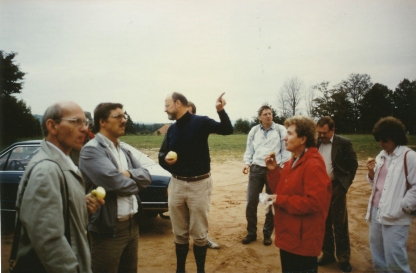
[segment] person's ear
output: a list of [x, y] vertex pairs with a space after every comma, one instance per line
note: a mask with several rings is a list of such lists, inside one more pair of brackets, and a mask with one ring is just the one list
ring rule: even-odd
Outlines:
[[57, 126], [60, 124], [58, 124], [52, 119], [48, 119], [46, 122], [46, 126], [48, 133], [49, 134], [56, 135], [58, 131]]

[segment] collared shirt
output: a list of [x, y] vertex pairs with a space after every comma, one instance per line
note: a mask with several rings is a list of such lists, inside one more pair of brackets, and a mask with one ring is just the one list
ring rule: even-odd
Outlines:
[[334, 175], [332, 161], [332, 155], [331, 157], [332, 150], [332, 146], [334, 135], [333, 135], [329, 142], [329, 143], [326, 144], [321, 142], [319, 149], [320, 154], [323, 156], [325, 162], [326, 168], [326, 170], [331, 180], [334, 180]]
[[[118, 196], [117, 197], [118, 218], [124, 218], [132, 215], [138, 212], [138, 203], [136, 197], [133, 195], [124, 197]], [[117, 162], [118, 166], [120, 172], [124, 170], [128, 170], [128, 166], [127, 159], [124, 153], [120, 147], [120, 142], [117, 138], [117, 146], [111, 141], [102, 134], [99, 133], [104, 140], [104, 143], [108, 148]]]
[[273, 152], [277, 153], [276, 154], [277, 165], [278, 163], [283, 168], [284, 163], [288, 161], [291, 157], [291, 153], [286, 150], [285, 145], [283, 140], [286, 135], [286, 129], [282, 130], [281, 135], [279, 132], [279, 128], [276, 128], [281, 125], [277, 125], [273, 121], [271, 127], [267, 130], [260, 124], [256, 126], [251, 129], [248, 135], [247, 140], [246, 150], [244, 154], [244, 163], [248, 165], [252, 165], [253, 164], [264, 167], [266, 166], [264, 160], [269, 153]]
[[55, 149], [58, 153], [60, 153], [67, 162], [73, 171], [78, 174], [81, 175], [81, 174], [77, 166], [74, 164], [69, 155], [67, 155], [60, 149], [52, 143], [48, 141], [46, 141], [48, 147]]

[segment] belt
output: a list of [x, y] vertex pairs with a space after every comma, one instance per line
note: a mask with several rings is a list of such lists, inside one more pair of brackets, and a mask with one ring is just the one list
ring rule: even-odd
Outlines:
[[176, 174], [172, 174], [173, 177], [179, 180], [185, 181], [188, 182], [193, 182], [208, 178], [212, 174], [208, 173], [203, 175], [197, 176], [186, 177], [175, 175]]
[[119, 222], [128, 220], [134, 217], [135, 214], [131, 214], [131, 215], [124, 216], [120, 218], [118, 218], [118, 220]]

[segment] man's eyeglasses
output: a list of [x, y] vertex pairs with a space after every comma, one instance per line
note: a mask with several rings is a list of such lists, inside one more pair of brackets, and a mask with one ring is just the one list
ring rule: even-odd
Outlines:
[[320, 135], [326, 136], [329, 132], [330, 131], [326, 132], [318, 132], [318, 136], [322, 136]]
[[79, 118], [60, 118], [57, 120], [64, 120], [69, 121], [73, 123], [78, 127], [80, 127], [84, 126], [84, 125], [88, 127], [89, 125], [89, 121], [87, 120], [83, 120]]
[[112, 115], [111, 117], [116, 119], [120, 121], [123, 119], [127, 120], [127, 116], [123, 114], [118, 114], [120, 115]]

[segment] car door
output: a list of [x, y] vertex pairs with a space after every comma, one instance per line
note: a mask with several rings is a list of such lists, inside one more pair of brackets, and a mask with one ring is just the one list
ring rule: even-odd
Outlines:
[[32, 145], [18, 145], [10, 147], [6, 152], [2, 153], [0, 160], [0, 176], [1, 198], [1, 212], [10, 211], [15, 211], [15, 206], [17, 194], [18, 187], [23, 174], [25, 170], [27, 165], [32, 157], [37, 153], [40, 147], [37, 143]]

